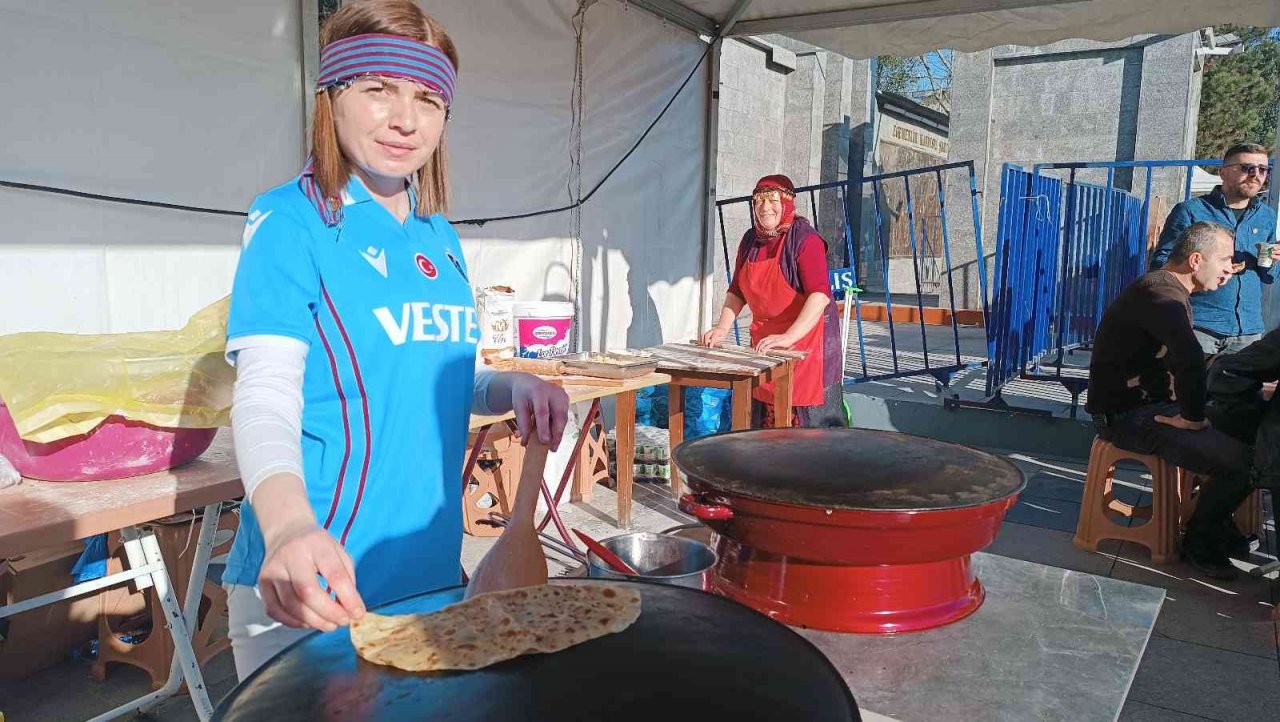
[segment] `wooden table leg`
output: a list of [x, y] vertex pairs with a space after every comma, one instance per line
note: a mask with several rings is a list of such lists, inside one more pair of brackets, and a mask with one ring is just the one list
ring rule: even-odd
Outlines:
[[[593, 432], [600, 421], [600, 407], [599, 400], [594, 400], [579, 431], [579, 440], [575, 448], [574, 457], [575, 462], [574, 481], [571, 492], [571, 502], [591, 501], [594, 484], [601, 478], [601, 474], [607, 475], [608, 471], [607, 451], [603, 429], [599, 438], [593, 436]], [[597, 471], [602, 464], [603, 470]]]
[[678, 501], [682, 493], [682, 484], [679, 472], [674, 462], [674, 451], [683, 441], [683, 434], [685, 426], [685, 404], [684, 387], [673, 382], [667, 385], [668, 403], [669, 459], [669, 475], [673, 497]]
[[774, 396], [775, 402], [775, 428], [789, 428], [792, 424], [793, 402], [793, 379], [794, 361], [788, 360], [775, 370]]
[[632, 499], [634, 476], [636, 417], [636, 391], [629, 391], [616, 396], [616, 432], [615, 436], [617, 463], [617, 515], [619, 528], [628, 529], [631, 523]]
[[752, 392], [752, 387], [755, 382], [751, 377], [732, 381], [732, 430], [742, 430], [751, 428]]

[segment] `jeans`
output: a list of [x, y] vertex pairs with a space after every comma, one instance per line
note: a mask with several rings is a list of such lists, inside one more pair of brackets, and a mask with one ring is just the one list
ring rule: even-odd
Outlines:
[[1150, 404], [1119, 414], [1108, 414], [1105, 420], [1095, 417], [1099, 436], [1121, 449], [1141, 454], [1156, 456], [1189, 471], [1209, 477], [1209, 481], [1202, 485], [1199, 502], [1188, 524], [1188, 529], [1219, 523], [1227, 519], [1252, 491], [1250, 476], [1252, 453], [1251, 447], [1213, 428], [1196, 431], [1180, 429], [1155, 421], [1155, 415], [1176, 416], [1179, 412], [1177, 404]]
[[1261, 334], [1250, 334], [1238, 336], [1220, 337], [1199, 329], [1194, 329], [1194, 333], [1205, 355], [1211, 356], [1223, 353], [1235, 353], [1261, 338]]

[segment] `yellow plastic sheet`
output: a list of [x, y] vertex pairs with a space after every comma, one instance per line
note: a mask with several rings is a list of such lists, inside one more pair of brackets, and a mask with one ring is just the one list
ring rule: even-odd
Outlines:
[[165, 428], [210, 428], [228, 425], [235, 372], [224, 360], [226, 322], [229, 305], [228, 296], [196, 313], [181, 330], [99, 335], [28, 333], [0, 336], [0, 399], [7, 406], [21, 437], [31, 442], [46, 443], [89, 432], [113, 414]]

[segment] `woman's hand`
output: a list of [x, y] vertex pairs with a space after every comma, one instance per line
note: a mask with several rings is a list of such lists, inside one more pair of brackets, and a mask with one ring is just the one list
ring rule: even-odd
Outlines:
[[[354, 567], [349, 555], [329, 532], [314, 522], [304, 521], [278, 530], [266, 542], [265, 560], [259, 575], [259, 590], [269, 616], [287, 626], [314, 629], [327, 632], [346, 625], [364, 614], [364, 605], [356, 589]], [[317, 574], [327, 582], [329, 591], [321, 587]], [[328, 593], [336, 593], [336, 602]]]
[[517, 427], [521, 438], [526, 446], [535, 432], [541, 444], [553, 450], [558, 449], [566, 427], [569, 402], [568, 394], [560, 387], [527, 373], [512, 372], [500, 374], [496, 381], [501, 380], [509, 395], [509, 404], [516, 417]]
[[[267, 477], [256, 487], [250, 500], [264, 538], [265, 555], [258, 579], [259, 591], [269, 616], [287, 626], [330, 631], [361, 617], [366, 609], [356, 589], [354, 567], [351, 558], [334, 537], [319, 525], [311, 509], [302, 479], [291, 473], [278, 473]], [[326, 580], [328, 591], [320, 585], [317, 574]], [[330, 592], [337, 594], [337, 602], [330, 597]]]
[[708, 347], [715, 347], [721, 344], [728, 334], [728, 329], [717, 326], [705, 332], [700, 339], [701, 345]]
[[766, 337], [757, 342], [756, 346], [756, 350], [763, 353], [776, 349], [789, 349], [798, 341], [788, 333], [771, 335]]

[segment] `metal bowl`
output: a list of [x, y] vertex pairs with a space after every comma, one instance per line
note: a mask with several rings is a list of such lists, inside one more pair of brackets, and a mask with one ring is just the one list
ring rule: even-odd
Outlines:
[[629, 579], [701, 589], [708, 588], [711, 572], [718, 560], [716, 553], [707, 545], [694, 539], [644, 532], [638, 532], [611, 537], [600, 542], [641, 574], [633, 575], [616, 572], [593, 553], [588, 551], [588, 576], [597, 578]]

